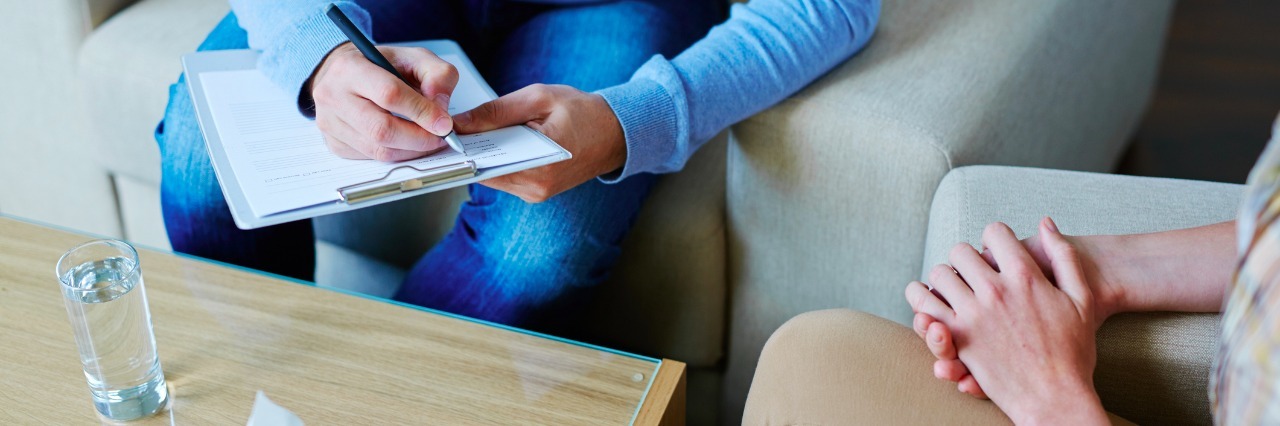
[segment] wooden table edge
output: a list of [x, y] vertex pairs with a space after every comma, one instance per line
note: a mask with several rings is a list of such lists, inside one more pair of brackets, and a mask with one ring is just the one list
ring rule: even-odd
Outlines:
[[662, 359], [659, 369], [654, 378], [648, 394], [645, 398], [633, 424], [642, 426], [657, 425], [667, 426], [674, 425], [684, 425], [686, 413], [686, 365], [681, 362], [668, 359]]

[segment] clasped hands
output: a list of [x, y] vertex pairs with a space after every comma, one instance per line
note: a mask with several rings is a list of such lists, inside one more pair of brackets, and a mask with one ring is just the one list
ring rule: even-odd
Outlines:
[[453, 117], [448, 112], [449, 99], [458, 81], [457, 69], [425, 48], [383, 47], [378, 48], [411, 84], [405, 83], [365, 59], [353, 45], [346, 43], [334, 49], [320, 65], [304, 89], [315, 102], [316, 121], [331, 151], [344, 158], [397, 162], [428, 155], [446, 147], [442, 137], [455, 129], [463, 135], [523, 124], [543, 133], [573, 154], [572, 159], [484, 181], [480, 183], [514, 195], [528, 202], [540, 202], [591, 179], [621, 168], [627, 156], [621, 125], [602, 96], [559, 85], [531, 85]]
[[983, 231], [982, 242], [987, 250], [981, 253], [965, 242], [954, 246], [949, 255], [949, 264], [937, 265], [929, 274], [930, 285], [918, 281], [908, 284], [905, 296], [916, 314], [912, 326], [937, 359], [933, 367], [935, 377], [958, 383], [958, 390], [982, 398], [990, 398], [1017, 424], [1063, 423], [1080, 424], [1105, 424], [1107, 420], [1093, 386], [1093, 372], [1096, 362], [1095, 331], [1112, 311], [1113, 290], [1099, 279], [1090, 282], [1090, 276], [1096, 276], [1096, 269], [1079, 249], [1060, 232], [1053, 220], [1046, 218], [1040, 223], [1038, 236], [1021, 242], [1005, 223], [993, 223]]

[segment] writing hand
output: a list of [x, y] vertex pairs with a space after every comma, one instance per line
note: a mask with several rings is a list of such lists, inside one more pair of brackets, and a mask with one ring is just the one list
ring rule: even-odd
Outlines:
[[307, 88], [315, 101], [317, 125], [324, 135], [328, 149], [341, 157], [353, 159], [374, 159], [386, 162], [395, 162], [420, 157], [446, 146], [442, 138], [452, 130], [453, 124], [448, 111], [449, 98], [458, 80], [458, 71], [451, 65], [424, 48], [394, 47], [378, 47], [380, 51], [412, 85], [408, 84], [369, 61], [349, 42], [334, 49], [317, 69]]

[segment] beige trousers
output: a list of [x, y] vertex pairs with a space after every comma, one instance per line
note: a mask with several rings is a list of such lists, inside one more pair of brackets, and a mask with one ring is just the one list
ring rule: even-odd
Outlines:
[[[747, 401], [743, 423], [747, 425], [931, 424], [1009, 424], [1010, 420], [990, 401], [976, 399], [958, 391], [955, 384], [937, 379], [932, 374], [933, 357], [921, 339], [907, 327], [869, 314], [847, 310], [827, 310], [803, 314], [787, 322], [771, 336], [761, 355]], [[1112, 424], [1130, 424], [1122, 419], [1112, 416]]]

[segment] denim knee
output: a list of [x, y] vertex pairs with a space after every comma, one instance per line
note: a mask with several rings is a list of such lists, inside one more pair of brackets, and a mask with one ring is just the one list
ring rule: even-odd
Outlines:
[[564, 84], [586, 91], [594, 91], [625, 82], [643, 63], [656, 54], [672, 57], [703, 36], [719, 17], [722, 6], [715, 0], [625, 0], [551, 10], [540, 14], [515, 30], [497, 52], [507, 65], [493, 70], [487, 77], [498, 93], [508, 93], [533, 83]]
[[560, 296], [565, 292], [592, 286], [604, 280], [612, 265], [616, 262], [621, 250], [617, 243], [606, 241], [600, 241], [594, 238], [564, 238], [560, 235], [539, 235], [535, 233], [516, 238], [500, 252], [492, 251], [484, 255], [498, 277], [504, 293], [510, 297], [534, 305], [544, 304]]

